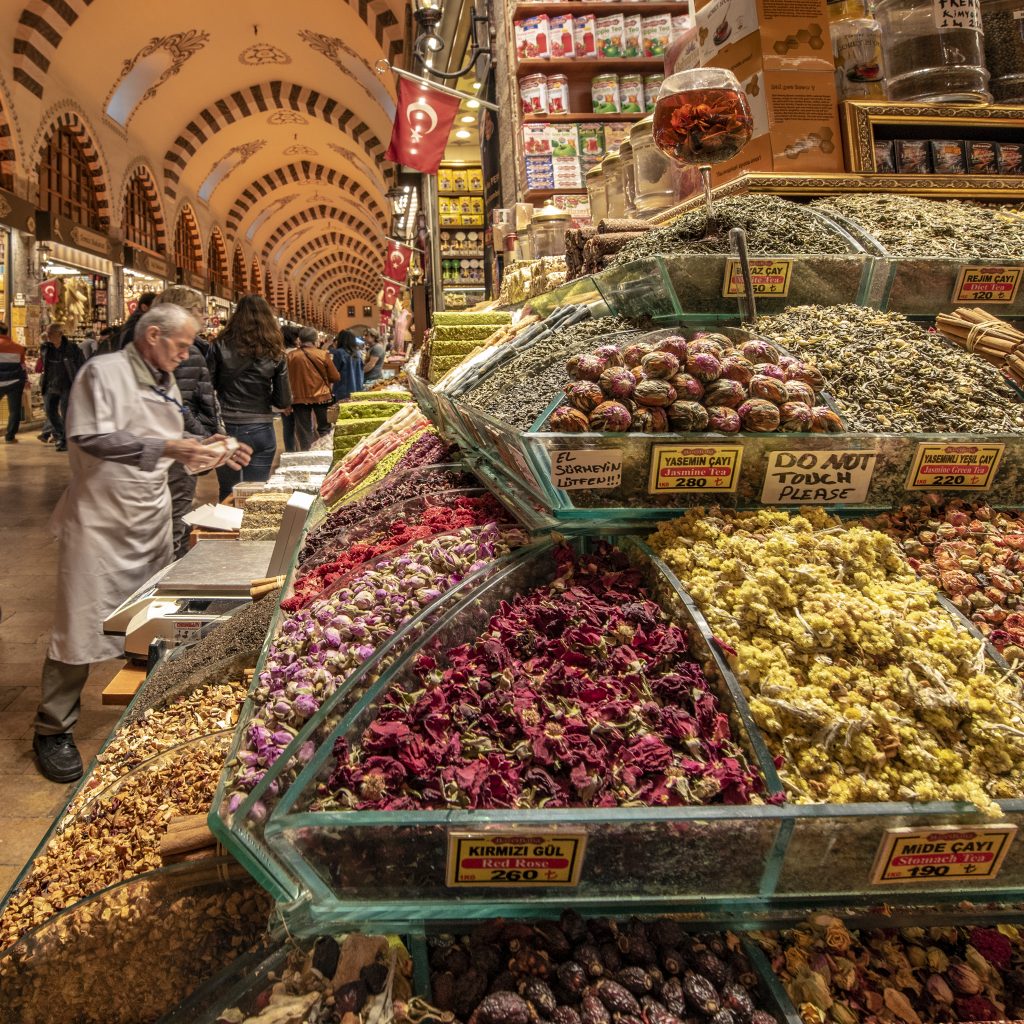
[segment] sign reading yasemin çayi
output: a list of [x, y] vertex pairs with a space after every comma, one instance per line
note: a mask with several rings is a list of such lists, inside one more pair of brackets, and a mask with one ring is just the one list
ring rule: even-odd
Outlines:
[[[750, 260], [749, 264], [754, 295], [788, 297], [794, 263], [790, 260]], [[742, 271], [740, 261], [736, 259], [729, 259], [726, 264], [722, 293], [724, 297], [737, 297], [745, 294]]]
[[741, 446], [701, 445], [661, 445], [653, 447], [648, 490], [653, 494], [685, 490], [695, 490], [722, 493], [733, 492], [737, 486], [743, 451]]
[[871, 878], [872, 884], [989, 880], [997, 876], [1017, 832], [1017, 825], [967, 826], [948, 825], [925, 828], [896, 828], [886, 830], [880, 843]]
[[1023, 270], [1019, 267], [991, 266], [969, 266], [961, 269], [954, 287], [952, 303], [1011, 303], [1015, 301], [1021, 282]]
[[585, 490], [617, 487], [621, 483], [622, 467], [622, 450], [596, 448], [577, 450], [561, 450], [554, 453], [551, 462], [551, 480], [554, 486], [566, 490]]
[[974, 445], [966, 444], [937, 444], [922, 442], [917, 447], [915, 458], [907, 483], [907, 488], [911, 490], [969, 490], [988, 491], [994, 482], [996, 472], [1003, 456], [1005, 445], [1000, 443]]
[[761, 498], [762, 503], [858, 503], [866, 500], [877, 458], [877, 453], [852, 450], [830, 450], [826, 451], [776, 451], [769, 454]]
[[449, 833], [447, 883], [448, 887], [465, 886], [537, 887], [556, 886], [577, 886], [582, 868], [586, 843], [586, 834], [565, 832], [537, 833], [515, 830], [501, 833]]

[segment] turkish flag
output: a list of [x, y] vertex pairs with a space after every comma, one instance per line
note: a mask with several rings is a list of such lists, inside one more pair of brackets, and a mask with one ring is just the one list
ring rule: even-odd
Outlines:
[[381, 305], [383, 309], [391, 309], [399, 297], [401, 289], [398, 283], [385, 278]]
[[385, 275], [398, 283], [405, 283], [413, 251], [411, 248], [395, 240], [388, 239], [388, 247], [385, 259]]
[[389, 308], [388, 310], [381, 310], [379, 323], [382, 330], [386, 328], [390, 325], [392, 318], [392, 312]]
[[422, 173], [435, 174], [443, 157], [449, 135], [461, 102], [459, 98], [442, 93], [433, 88], [403, 79], [398, 80], [398, 100], [392, 136], [385, 158]]
[[61, 287], [59, 279], [49, 279], [40, 284], [40, 291], [44, 302], [49, 305], [55, 305], [60, 301]]

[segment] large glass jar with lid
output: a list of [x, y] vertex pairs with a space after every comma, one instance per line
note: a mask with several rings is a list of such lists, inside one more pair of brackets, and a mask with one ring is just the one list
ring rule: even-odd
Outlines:
[[589, 169], [586, 175], [586, 187], [590, 206], [592, 222], [595, 226], [607, 216], [607, 198], [605, 186], [603, 168], [600, 163]]
[[551, 204], [542, 208], [535, 213], [532, 220], [533, 258], [537, 259], [547, 257], [563, 256], [565, 252], [565, 233], [571, 226], [571, 214]]
[[990, 74], [990, 89], [995, 102], [1018, 104], [1024, 102], [1024, 0], [984, 0], [981, 4], [984, 32], [984, 49], [986, 65]]
[[625, 139], [620, 146], [619, 153], [620, 162], [619, 166], [623, 187], [625, 216], [635, 218], [637, 210], [635, 203], [635, 175], [632, 146], [629, 141]]
[[620, 167], [621, 163], [618, 151], [607, 155], [602, 162], [607, 200], [607, 209], [606, 213], [608, 218], [625, 218], [625, 195]]
[[672, 207], [678, 200], [680, 169], [655, 144], [653, 138], [653, 113], [634, 124], [630, 130], [629, 138], [634, 174], [634, 202], [638, 215], [644, 216]]

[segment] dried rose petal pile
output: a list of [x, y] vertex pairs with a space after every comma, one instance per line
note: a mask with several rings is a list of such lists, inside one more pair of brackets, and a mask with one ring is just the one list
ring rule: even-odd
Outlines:
[[828, 914], [818, 914], [792, 930], [757, 936], [805, 1024], [856, 1024], [860, 1021], [896, 1024], [942, 1024], [946, 1022], [1020, 1019], [1024, 1014], [1024, 944], [1018, 927], [1002, 924], [997, 927], [964, 927], [950, 926], [853, 931]]
[[377, 717], [350, 751], [342, 740], [335, 749], [339, 759], [322, 803], [354, 809], [597, 807], [749, 802], [764, 790], [762, 780], [731, 736], [729, 722], [703, 673], [688, 652], [687, 637], [644, 592], [640, 576], [621, 553], [603, 544], [595, 554], [579, 556], [565, 546], [556, 551], [557, 580], [500, 606], [482, 637], [449, 651], [442, 662], [421, 655], [414, 669], [422, 688], [410, 693], [397, 688], [385, 697]]

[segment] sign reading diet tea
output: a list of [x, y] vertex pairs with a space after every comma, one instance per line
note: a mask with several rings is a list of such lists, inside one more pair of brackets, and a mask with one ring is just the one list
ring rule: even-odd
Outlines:
[[1007, 304], [1015, 302], [1020, 285], [1024, 268], [999, 266], [966, 266], [961, 269], [954, 286], [952, 303], [1000, 303]]
[[596, 448], [579, 450], [563, 450], [553, 453], [551, 460], [551, 481], [555, 487], [567, 490], [586, 490], [619, 487], [622, 473], [622, 450]]
[[866, 501], [877, 458], [877, 453], [852, 450], [830, 450], [826, 451], [778, 451], [770, 453], [760, 501], [767, 504], [840, 503], [860, 503]]
[[[779, 297], [788, 297], [793, 269], [793, 260], [751, 260], [749, 264], [753, 290], [756, 295]], [[739, 260], [729, 259], [726, 263], [722, 295], [726, 297], [737, 297], [745, 294], [741, 264]]]
[[992, 880], [997, 876], [1017, 832], [1017, 825], [994, 825], [981, 827], [949, 825], [924, 828], [895, 828], [884, 831], [871, 874], [871, 884]]
[[653, 447], [648, 490], [651, 495], [684, 490], [694, 490], [717, 493], [732, 493], [737, 487], [743, 451], [741, 446], [719, 445], [658, 445]]
[[988, 491], [994, 482], [996, 472], [1003, 456], [1005, 445], [1000, 443], [976, 445], [936, 444], [924, 442], [919, 444], [907, 484], [908, 490], [969, 490]]
[[449, 833], [447, 883], [449, 887], [471, 886], [528, 887], [577, 886], [580, 878], [586, 845], [586, 834], [563, 832], [539, 833], [523, 830], [512, 829], [501, 833], [479, 833], [457, 832]]

